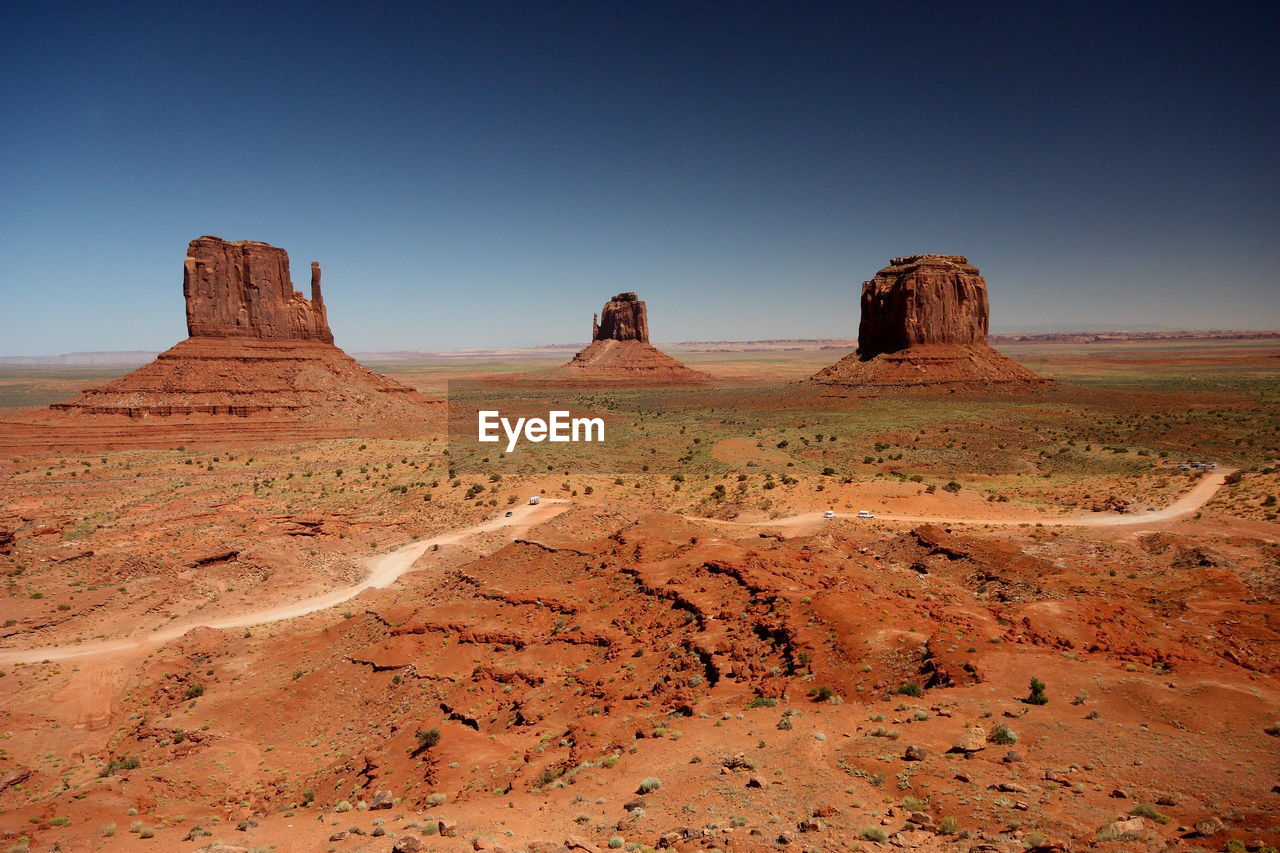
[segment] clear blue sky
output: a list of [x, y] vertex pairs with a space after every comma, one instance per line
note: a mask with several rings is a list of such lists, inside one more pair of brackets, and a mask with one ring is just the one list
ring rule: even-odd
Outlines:
[[332, 325], [340, 345], [353, 350], [571, 343], [587, 339], [591, 315], [614, 292], [635, 289], [649, 304], [655, 341], [856, 335], [858, 285], [896, 255], [930, 251], [967, 254], [989, 280], [995, 326], [1159, 325], [1182, 328], [1280, 328], [1280, 64], [1274, 3], [738, 3], [461, 2], [405, 4], [9, 3], [0, 45], [0, 354], [164, 348], [185, 336], [180, 282], [186, 243], [202, 234], [267, 241], [288, 250], [299, 285], [312, 259], [322, 262]]

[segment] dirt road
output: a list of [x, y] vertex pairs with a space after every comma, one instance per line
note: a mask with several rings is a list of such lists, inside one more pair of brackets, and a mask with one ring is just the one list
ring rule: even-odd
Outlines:
[[516, 538], [534, 525], [550, 519], [572, 505], [567, 502], [545, 500], [540, 505], [515, 507], [510, 518], [500, 515], [493, 519], [406, 545], [389, 553], [368, 558], [364, 562], [369, 574], [357, 584], [269, 608], [209, 619], [182, 620], [161, 630], [144, 635], [70, 645], [44, 647], [25, 650], [0, 651], [0, 664], [69, 659], [135, 650], [143, 646], [162, 643], [176, 638], [197, 627], [224, 629], [247, 627], [294, 618], [323, 610], [351, 599], [368, 589], [388, 587], [407, 571], [432, 546], [458, 543], [476, 534], [506, 529], [508, 540]]
[[[1222, 468], [1205, 475], [1185, 494], [1167, 507], [1153, 511], [1141, 511], [1128, 514], [1110, 513], [1083, 513], [1071, 516], [1050, 516], [1036, 515], [1005, 517], [951, 517], [900, 515], [876, 512], [874, 520], [920, 523], [965, 524], [996, 526], [1017, 526], [1027, 524], [1049, 526], [1095, 527], [1118, 527], [1146, 525], [1175, 520], [1192, 515], [1214, 496], [1234, 469]], [[718, 521], [715, 523], [790, 529], [818, 526], [826, 520], [820, 510], [771, 520], [754, 522]], [[707, 520], [689, 516], [690, 520]]]
[[[71, 645], [0, 652], [0, 664], [58, 660], [129, 651], [171, 640], [198, 626], [223, 629], [247, 627], [294, 618], [323, 610], [351, 599], [370, 588], [384, 588], [395, 582], [433, 545], [456, 544], [475, 534], [505, 529], [512, 540], [532, 526], [557, 515], [574, 504], [566, 501], [544, 501], [541, 505], [516, 507], [511, 518], [499, 517], [404, 546], [390, 553], [369, 558], [364, 562], [370, 573], [360, 583], [289, 603], [210, 620], [186, 620], [147, 635]], [[1193, 514], [1213, 497], [1233, 470], [1223, 468], [1205, 476], [1181, 498], [1162, 510], [1129, 514], [1093, 513], [1062, 517], [1035, 516], [992, 518], [952, 518], [877, 514], [876, 520], [907, 522], [1007, 526], [1038, 524], [1049, 526], [1116, 527], [1151, 524], [1175, 520]], [[763, 522], [735, 522], [687, 516], [692, 521], [729, 525], [791, 529], [819, 528], [825, 521], [821, 510]]]

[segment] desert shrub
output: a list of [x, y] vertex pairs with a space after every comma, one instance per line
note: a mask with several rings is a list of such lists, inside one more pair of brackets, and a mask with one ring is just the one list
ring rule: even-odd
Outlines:
[[1226, 841], [1225, 850], [1229, 853], [1243, 853], [1246, 849], [1244, 842], [1238, 839], [1233, 838]]
[[944, 835], [955, 835], [959, 833], [960, 829], [960, 824], [958, 818], [951, 816], [946, 816], [938, 823], [938, 833]]
[[608, 844], [609, 849], [619, 849], [623, 847], [625, 843], [624, 839], [620, 836], [616, 836], [609, 837]]
[[133, 821], [130, 825], [129, 832], [134, 833], [138, 833], [143, 829], [143, 825], [142, 821]]
[[1156, 807], [1147, 803], [1140, 803], [1131, 810], [1130, 814], [1137, 817], [1144, 817], [1163, 824], [1170, 822], [1170, 818], [1158, 811]]
[[204, 695], [205, 689], [203, 685], [197, 682], [188, 685], [185, 691], [185, 699], [194, 699]]
[[344, 813], [352, 810], [353, 806], [349, 801], [344, 800], [337, 803], [334, 808], [334, 811], [340, 813]]
[[198, 825], [194, 825], [188, 832], [184, 838], [184, 841], [193, 841], [201, 837], [209, 836], [212, 834]]
[[953, 480], [942, 486], [942, 489], [950, 493], [956, 493], [961, 490], [960, 484]]
[[895, 740], [900, 736], [900, 732], [896, 729], [888, 728], [883, 726], [879, 726], [870, 732], [870, 736], [875, 737], [882, 737]]
[[108, 763], [99, 773], [99, 778], [104, 778], [112, 775], [121, 770], [128, 770], [137, 769], [140, 765], [140, 759], [135, 755], [122, 758], [111, 759]]
[[778, 722], [776, 726], [778, 730], [789, 731], [793, 729], [793, 724], [789, 716], [784, 715]]
[[1047, 685], [1037, 678], [1033, 677], [1030, 681], [1030, 695], [1024, 700], [1027, 704], [1038, 705], [1044, 705], [1048, 704], [1049, 700], [1045, 692]]
[[138, 834], [140, 838], [147, 839], [153, 838], [155, 834], [154, 828], [150, 827], [143, 827]]
[[105, 837], [112, 837], [116, 835], [117, 828], [115, 823], [111, 823], [104, 825], [101, 829], [101, 834]]
[[919, 684], [913, 681], [902, 682], [893, 692], [896, 694], [919, 698], [922, 694], [922, 689]]
[[50, 819], [49, 825], [58, 827], [67, 826], [71, 824], [70, 818], [66, 816], [61, 816]]
[[425, 730], [420, 730], [416, 732], [416, 736], [417, 746], [414, 752], [418, 752], [433, 748], [440, 743], [441, 734], [438, 728], [433, 728]]
[[909, 812], [922, 812], [927, 806], [926, 802], [913, 796], [908, 796], [903, 798], [902, 805], [903, 809]]
[[835, 694], [834, 689], [826, 685], [821, 685], [810, 690], [809, 695], [814, 701], [821, 702], [829, 701]]
[[884, 842], [888, 840], [888, 836], [885, 830], [877, 826], [867, 826], [862, 829], [859, 834], [860, 839], [868, 841]]
[[662, 784], [660, 779], [653, 777], [646, 777], [638, 786], [638, 793], [643, 794], [648, 794], [660, 788]]
[[987, 737], [988, 742], [998, 745], [1013, 745], [1017, 743], [1018, 737], [1016, 733], [1008, 726], [1004, 724], [998, 724]]
[[777, 699], [772, 697], [756, 696], [747, 702], [745, 707], [748, 709], [763, 707], [775, 707], [778, 703]]

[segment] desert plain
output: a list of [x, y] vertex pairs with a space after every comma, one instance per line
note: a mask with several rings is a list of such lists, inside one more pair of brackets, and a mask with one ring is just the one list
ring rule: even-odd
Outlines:
[[575, 444], [503, 453], [462, 442], [443, 413], [345, 428], [190, 424], [160, 431], [42, 429], [37, 413], [128, 368], [14, 366], [0, 371], [0, 478], [4, 483], [0, 652], [0, 825], [6, 850], [832, 850], [1269, 849], [1280, 843], [1280, 379], [1280, 340], [1194, 336], [1146, 339], [997, 341], [998, 351], [1053, 382], [1029, 391], [856, 391], [804, 381], [848, 351], [836, 342], [692, 345], [664, 349], [710, 380], [697, 388], [563, 388], [503, 380], [565, 363], [569, 350], [366, 357], [364, 366], [452, 406], [473, 394], [497, 405], [565, 405], [611, 417], [610, 451], [589, 463]]

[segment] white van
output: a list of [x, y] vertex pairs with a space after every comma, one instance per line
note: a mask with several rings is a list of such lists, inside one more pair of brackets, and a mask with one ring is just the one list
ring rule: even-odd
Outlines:
[[866, 510], [860, 510], [857, 514], [857, 518], [870, 519], [875, 518], [874, 514], [870, 511]]
[[528, 503], [531, 505], [538, 505], [540, 502], [540, 496], [534, 496], [530, 497]]

